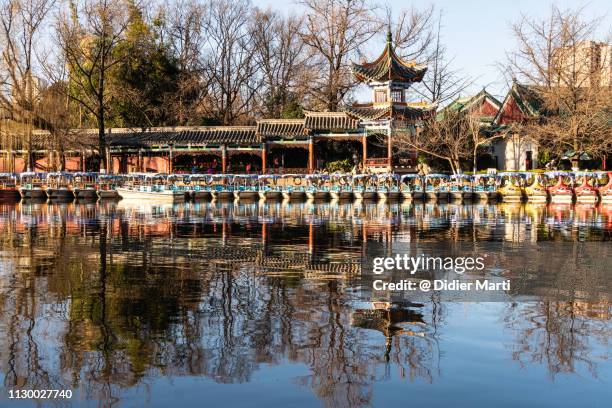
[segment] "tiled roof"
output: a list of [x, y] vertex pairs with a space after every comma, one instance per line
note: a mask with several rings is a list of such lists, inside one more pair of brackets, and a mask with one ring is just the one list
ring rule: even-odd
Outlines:
[[535, 87], [523, 85], [516, 83], [514, 83], [510, 91], [514, 97], [516, 102], [525, 115], [534, 116], [538, 116], [542, 107], [543, 103], [542, 99]]
[[427, 67], [418, 65], [416, 63], [403, 61], [395, 52], [392, 45], [390, 33], [389, 32], [386, 45], [381, 55], [374, 62], [359, 64], [351, 63], [353, 73], [357, 80], [362, 81], [383, 81], [394, 80], [406, 82], [420, 82], [425, 74]]
[[407, 104], [403, 106], [390, 103], [388, 104], [374, 104], [354, 105], [351, 107], [346, 108], [346, 112], [350, 115], [355, 117], [361, 120], [370, 121], [378, 120], [398, 115], [407, 117], [408, 118], [420, 118], [425, 113], [436, 109], [435, 105], [421, 104]]
[[442, 110], [461, 111], [467, 109], [471, 109], [472, 107], [481, 103], [483, 99], [489, 99], [493, 105], [494, 105], [499, 109], [502, 103], [484, 89], [475, 95], [466, 97], [461, 97], [456, 99], [447, 106]]
[[[61, 137], [63, 144], [63, 149], [70, 150], [76, 150], [87, 149], [97, 145], [97, 135], [87, 131], [74, 131], [69, 134]], [[58, 147], [53, 145], [57, 143], [57, 138], [52, 137], [51, 133], [46, 130], [34, 130], [32, 134], [32, 147], [36, 150], [44, 150]], [[15, 147], [26, 149], [27, 147], [25, 143]]]
[[358, 129], [359, 124], [358, 120], [350, 116], [345, 112], [305, 112], [306, 116], [304, 125], [307, 130], [312, 131], [341, 131], [354, 130]]
[[276, 137], [297, 137], [305, 135], [305, 119], [268, 119], [266, 120], [259, 120], [257, 123], [257, 134], [263, 138]]
[[109, 136], [108, 140], [111, 145], [134, 146], [144, 146], [158, 144], [190, 144], [194, 145], [217, 144], [252, 144], [261, 142], [261, 138], [257, 135], [255, 126], [220, 126], [215, 127], [175, 128], [161, 128], [142, 131], [137, 129], [120, 129], [112, 130]]
[[247, 144], [260, 143], [262, 138], [257, 135], [255, 126], [226, 126], [224, 127], [213, 127], [194, 130], [185, 130], [178, 133], [170, 141], [174, 143], [209, 144]]
[[437, 113], [437, 118], [439, 119], [443, 118], [446, 112], [468, 112], [472, 113], [477, 112], [484, 103], [488, 100], [491, 106], [494, 111], [487, 114], [478, 113], [477, 116], [482, 123], [491, 123], [502, 105], [502, 103], [484, 89], [478, 93], [478, 94], [466, 97], [459, 97]]
[[536, 88], [533, 86], [524, 85], [514, 82], [511, 88], [506, 96], [502, 105], [497, 114], [493, 120], [496, 124], [499, 122], [504, 112], [506, 106], [509, 101], [513, 99], [524, 117], [535, 117], [539, 116], [543, 107], [543, 101]]

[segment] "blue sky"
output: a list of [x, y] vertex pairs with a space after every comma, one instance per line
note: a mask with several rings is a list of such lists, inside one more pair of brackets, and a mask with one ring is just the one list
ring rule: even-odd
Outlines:
[[[454, 57], [454, 66], [469, 76], [476, 79], [473, 91], [478, 92], [484, 85], [493, 94], [501, 97], [505, 94], [507, 87], [496, 64], [504, 60], [506, 50], [512, 49], [514, 45], [509, 26], [511, 22], [517, 21], [522, 13], [535, 17], [544, 17], [548, 14], [551, 4], [556, 4], [562, 8], [574, 8], [586, 6], [586, 17], [604, 16], [605, 33], [610, 31], [610, 16], [612, 12], [612, 2], [604, 0], [576, 1], [560, 1], [522, 0], [487, 1], [481, 0], [443, 0], [430, 2], [398, 0], [388, 0], [377, 3], [383, 6], [390, 6], [395, 12], [413, 5], [424, 7], [430, 4], [443, 11], [443, 38], [450, 56]], [[299, 7], [290, 0], [253, 0], [255, 5], [264, 8], [268, 6], [286, 12], [299, 12]], [[378, 54], [379, 50], [364, 50], [370, 55]]]

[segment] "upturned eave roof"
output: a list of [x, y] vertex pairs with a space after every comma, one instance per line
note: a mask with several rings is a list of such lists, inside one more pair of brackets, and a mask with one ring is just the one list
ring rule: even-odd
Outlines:
[[376, 81], [381, 82], [393, 80], [405, 82], [421, 82], [428, 67], [421, 65], [417, 65], [414, 61], [410, 62], [405, 61], [397, 55], [392, 45], [391, 36], [389, 32], [386, 45], [380, 56], [372, 62], [367, 62], [360, 64], [351, 62], [352, 71], [356, 79], [361, 82]]
[[436, 105], [424, 103], [405, 103], [401, 104], [389, 102], [385, 104], [355, 104], [346, 108], [346, 113], [362, 121], [373, 121], [386, 119], [401, 116], [417, 119], [428, 113], [432, 112], [436, 110]]

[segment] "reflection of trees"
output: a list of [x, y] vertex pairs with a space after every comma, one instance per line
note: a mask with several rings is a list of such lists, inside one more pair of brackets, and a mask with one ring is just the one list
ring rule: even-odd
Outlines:
[[584, 365], [594, 377], [597, 377], [597, 366], [594, 360], [598, 354], [609, 352], [609, 341], [612, 331], [609, 326], [610, 306], [606, 301], [597, 303], [576, 301], [540, 301], [524, 304], [513, 304], [507, 310], [506, 322], [508, 327], [517, 333], [515, 342], [510, 346], [513, 358], [523, 364], [536, 364], [545, 365], [551, 378], [561, 373], [576, 373], [578, 365]]
[[[37, 227], [37, 220], [45, 215], [39, 214], [29, 217], [27, 207], [24, 212], [31, 227], [26, 228], [11, 218], [2, 224], [2, 249], [12, 255], [6, 271], [14, 272], [0, 277], [6, 278], [7, 282], [0, 281], [0, 287], [11, 288], [0, 292], [0, 356], [3, 357], [0, 364], [4, 372], [4, 386], [8, 389], [20, 387], [35, 389], [45, 389], [60, 388], [61, 378], [52, 365], [53, 351], [45, 346], [53, 334], [47, 332], [47, 323], [45, 305], [46, 301], [40, 299], [40, 294], [45, 292], [44, 281], [48, 272], [49, 264], [45, 262], [23, 262], [23, 260], [32, 259], [41, 254], [36, 252], [35, 247], [40, 235], [45, 235], [45, 231], [40, 231]], [[54, 230], [57, 248], [61, 249], [64, 245], [65, 231], [65, 223], [60, 221]], [[54, 310], [60, 313], [65, 304], [58, 302]]]
[[[466, 242], [481, 249], [480, 241], [508, 240], [503, 225], [509, 218], [519, 230], [536, 223], [539, 238], [559, 237], [555, 229], [546, 227], [544, 216], [490, 206], [433, 206], [422, 204], [402, 209], [398, 206], [321, 206], [317, 207], [269, 205], [263, 209], [256, 205], [230, 206], [219, 204], [155, 208], [143, 212], [102, 204], [3, 208], [2, 250], [11, 253], [15, 271], [6, 275], [11, 280], [0, 286], [0, 355], [6, 386], [82, 389], [86, 396], [110, 405], [121, 397], [121, 389], [147, 383], [155, 376], [203, 375], [222, 383], [249, 382], [261, 364], [279, 364], [286, 360], [309, 366], [309, 374], [297, 380], [331, 407], [365, 406], [372, 402], [372, 387], [384, 366], [384, 380], [395, 366], [403, 378], [434, 381], [439, 364], [438, 331], [443, 325], [444, 306], [434, 297], [416, 311], [398, 310], [357, 323], [353, 282], [341, 280], [328, 273], [304, 275], [303, 263], [340, 263], [366, 252], [364, 239], [387, 243], [405, 236], [417, 242], [445, 242], [450, 237], [455, 243], [449, 249]], [[610, 333], [602, 314], [595, 314], [594, 303], [580, 303], [570, 299], [566, 303], [547, 301], [509, 309], [507, 321], [512, 330], [521, 333], [512, 347], [514, 358], [524, 363], [545, 363], [553, 376], [559, 372], [574, 372], [576, 364], [585, 364], [595, 373], [593, 338], [604, 348]], [[268, 275], [262, 253], [270, 261], [297, 262], [288, 274], [280, 276], [285, 263]], [[510, 243], [499, 252], [501, 266], [518, 258]], [[565, 285], [571, 275], [547, 276], [548, 288]], [[551, 265], [532, 248], [517, 253]], [[573, 257], [556, 269], [575, 270], [581, 259]], [[266, 239], [259, 218], [266, 216]], [[537, 296], [549, 295], [539, 286]], [[578, 268], [583, 277], [591, 271]], [[525, 280], [533, 275], [525, 269]]]

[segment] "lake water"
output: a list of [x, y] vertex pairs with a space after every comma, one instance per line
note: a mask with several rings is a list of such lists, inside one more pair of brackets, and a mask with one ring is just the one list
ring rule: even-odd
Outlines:
[[[133, 407], [255, 406], [278, 407], [454, 406], [487, 407], [547, 406], [609, 407], [612, 400], [611, 324], [612, 272], [612, 207], [430, 204], [194, 203], [159, 205], [123, 202], [0, 205], [0, 338], [0, 407], [37, 407], [37, 401], [9, 399], [9, 390], [71, 389], [71, 400], [38, 401], [38, 406]], [[487, 257], [487, 266], [481, 276], [510, 279], [514, 287], [495, 302], [445, 298], [434, 293], [428, 298], [376, 307], [370, 288], [371, 277], [363, 260], [378, 253], [390, 254], [417, 248], [443, 255], [478, 253]]]

